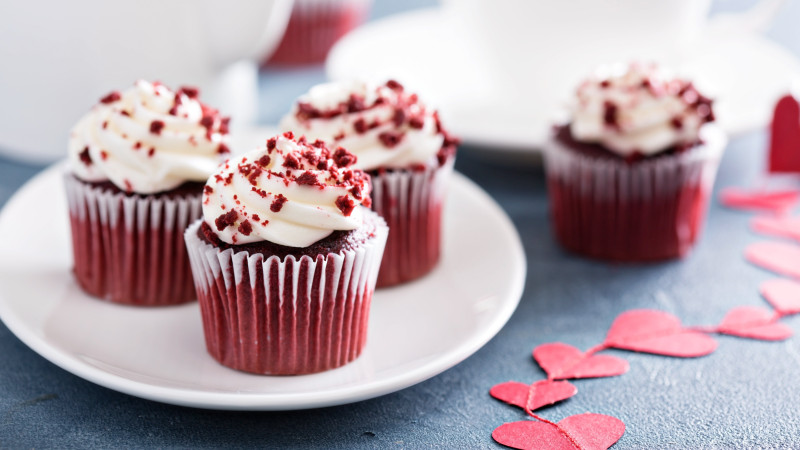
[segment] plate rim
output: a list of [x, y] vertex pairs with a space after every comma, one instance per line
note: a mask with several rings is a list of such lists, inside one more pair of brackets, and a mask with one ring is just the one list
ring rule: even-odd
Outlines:
[[[444, 354], [416, 368], [374, 382], [321, 392], [307, 393], [275, 394], [212, 392], [188, 388], [157, 386], [109, 372], [80, 360], [71, 353], [59, 350], [12, 312], [9, 299], [0, 295], [0, 319], [11, 332], [33, 351], [65, 371], [103, 387], [137, 397], [168, 404], [207, 409], [269, 411], [307, 409], [347, 404], [374, 398], [401, 390], [431, 378], [458, 364], [476, 352], [492, 339], [510, 319], [520, 302], [526, 281], [527, 263], [521, 239], [513, 223], [503, 209], [477, 184], [462, 174], [455, 171], [449, 185], [451, 190], [457, 185], [493, 211], [504, 235], [513, 242], [512, 251], [508, 256], [513, 262], [508, 293], [500, 308], [485, 327]], [[57, 162], [35, 175], [12, 195], [0, 211], [0, 227], [6, 221], [10, 210], [32, 189], [49, 177], [56, 176], [64, 162]]]

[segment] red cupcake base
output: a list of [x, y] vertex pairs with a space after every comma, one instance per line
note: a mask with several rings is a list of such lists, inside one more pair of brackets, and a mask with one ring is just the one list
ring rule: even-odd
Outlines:
[[212, 357], [225, 366], [250, 373], [280, 375], [293, 375], [319, 372], [339, 367], [357, 358], [365, 347], [370, 306], [387, 232], [386, 226], [375, 216], [378, 227], [374, 235], [361, 248], [323, 255], [280, 258], [230, 249], [222, 250], [198, 238], [199, 221], [188, 228], [185, 234], [198, 294], [207, 349]]
[[693, 183], [680, 187], [672, 194], [647, 200], [631, 201], [621, 201], [617, 198], [613, 201], [601, 202], [577, 188], [551, 176], [548, 180], [553, 228], [560, 243], [566, 249], [589, 257], [611, 261], [630, 262], [654, 261], [682, 257], [688, 253], [700, 233], [711, 190], [701, 184]]
[[428, 168], [423, 171], [401, 170], [372, 174], [373, 194], [373, 210], [386, 220], [390, 231], [377, 283], [377, 287], [388, 287], [417, 279], [429, 273], [440, 260], [441, 243], [442, 215], [446, 182], [453, 168], [454, 157], [442, 166]]
[[368, 14], [371, 1], [367, 0], [351, 0], [347, 1], [335, 0], [298, 0], [293, 9], [286, 30], [277, 48], [265, 64], [290, 65], [299, 65], [319, 63], [324, 61], [329, 51], [336, 41], [363, 22]]
[[627, 162], [620, 158], [591, 156], [554, 141], [544, 152], [552, 224], [556, 237], [563, 247], [575, 253], [603, 260], [623, 262], [642, 262], [663, 260], [685, 256], [696, 242], [703, 225], [719, 160], [726, 141], [723, 135], [715, 128], [708, 128], [702, 135], [704, 143], [684, 152], [659, 156], [635, 162]]
[[200, 194], [183, 197], [157, 197], [127, 196], [122, 193], [115, 193], [78, 180], [71, 175], [65, 177], [69, 207], [74, 260], [74, 275], [81, 288], [90, 295], [116, 303], [140, 306], [160, 306], [184, 303], [196, 299], [188, 257], [183, 240], [183, 231], [190, 222], [200, 216]]

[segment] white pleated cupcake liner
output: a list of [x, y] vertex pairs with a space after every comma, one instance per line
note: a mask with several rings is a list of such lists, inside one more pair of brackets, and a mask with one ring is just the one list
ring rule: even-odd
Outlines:
[[416, 279], [430, 272], [439, 260], [441, 250], [442, 214], [448, 180], [452, 174], [455, 158], [451, 157], [443, 166], [427, 167], [424, 171], [404, 170], [395, 170], [372, 176], [372, 209], [385, 219], [389, 227], [390, 231], [378, 280], [378, 287], [387, 287]]
[[544, 160], [548, 181], [551, 215], [556, 236], [567, 249], [596, 258], [623, 261], [640, 261], [666, 259], [685, 255], [695, 243], [701, 229], [720, 159], [727, 140], [718, 128], [705, 126], [701, 133], [703, 143], [685, 152], [629, 163], [619, 159], [590, 157], [552, 141], [544, 148]]
[[373, 0], [297, 0], [294, 5], [292, 13], [284, 35], [276, 50], [270, 58], [268, 63], [289, 64], [305, 64], [324, 61], [327, 53], [336, 41], [349, 31], [359, 25], [365, 20]]
[[186, 226], [201, 216], [201, 195], [174, 198], [137, 195], [128, 196], [123, 193], [117, 193], [80, 181], [68, 172], [64, 178], [70, 218], [74, 260], [74, 273], [79, 284], [88, 294], [117, 303], [145, 306], [169, 305], [187, 302], [195, 299], [189, 263], [182, 236]]
[[184, 232], [201, 310], [205, 338], [208, 351], [218, 362], [233, 369], [260, 374], [287, 375], [319, 372], [341, 366], [357, 358], [366, 343], [369, 311], [388, 231], [385, 223], [371, 212], [364, 212], [373, 216], [378, 225], [375, 235], [357, 249], [323, 255], [281, 258], [231, 249], [221, 250], [201, 239], [197, 234], [202, 221], [194, 223]]

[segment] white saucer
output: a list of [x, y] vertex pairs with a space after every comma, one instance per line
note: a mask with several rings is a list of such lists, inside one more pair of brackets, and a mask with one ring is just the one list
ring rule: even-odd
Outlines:
[[[513, 87], [498, 86], [481, 70], [460, 40], [452, 37], [454, 32], [447, 17], [438, 9], [426, 9], [397, 15], [362, 26], [339, 41], [329, 54], [326, 69], [330, 79], [346, 79], [357, 78], [402, 80], [424, 94], [429, 103], [439, 106], [451, 131], [468, 143], [517, 152], [532, 152], [545, 141], [551, 123], [572, 93], [551, 91], [551, 95], [533, 102], [518, 102], [519, 108], [496, 100], [503, 95], [513, 98]], [[789, 52], [758, 34], [741, 32], [731, 33], [710, 25], [677, 69], [690, 75], [715, 98], [715, 111], [722, 128], [731, 135], [746, 132], [766, 125], [771, 118], [771, 112], [777, 98], [789, 91], [792, 81], [800, 78], [800, 62]]]
[[518, 305], [524, 284], [526, 266], [523, 248], [515, 228], [500, 207], [476, 185], [458, 173], [452, 181], [445, 216], [444, 258], [433, 273], [416, 282], [375, 293], [367, 347], [359, 359], [341, 368], [314, 375], [280, 377], [249, 375], [220, 366], [206, 353], [197, 303], [154, 309], [119, 306], [85, 296], [73, 280], [67, 215], [60, 166], [54, 166], [29, 181], [7, 204], [0, 215], [0, 317], [10, 330], [34, 351], [71, 373], [103, 386], [138, 397], [185, 406], [238, 410], [289, 410], [343, 404], [380, 396], [421, 382], [457, 364], [478, 350], [502, 328]]

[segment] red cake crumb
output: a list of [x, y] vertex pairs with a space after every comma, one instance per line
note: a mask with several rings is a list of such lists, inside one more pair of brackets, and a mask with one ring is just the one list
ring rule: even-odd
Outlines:
[[345, 149], [339, 146], [334, 152], [333, 157], [335, 164], [341, 168], [349, 167], [357, 162], [357, 157], [353, 154], [349, 152]]
[[156, 120], [152, 121], [149, 128], [151, 133], [158, 135], [160, 135], [162, 130], [165, 126], [164, 122], [160, 120]]
[[82, 163], [88, 167], [92, 165], [93, 162], [90, 156], [89, 151], [89, 147], [87, 146], [79, 153], [79, 157]]
[[603, 118], [605, 124], [613, 128], [617, 128], [619, 127], [617, 115], [618, 113], [618, 106], [612, 102], [606, 101], [604, 104], [604, 111]]
[[403, 137], [404, 133], [392, 131], [387, 131], [379, 134], [378, 138], [382, 143], [385, 147], [392, 148], [399, 144]]
[[251, 224], [249, 221], [245, 220], [239, 225], [238, 230], [239, 232], [246, 236], [248, 236], [252, 233], [253, 229]]
[[104, 104], [108, 104], [113, 103], [120, 100], [121, 98], [121, 94], [117, 91], [113, 91], [108, 94], [100, 99], [100, 103]]
[[340, 209], [344, 216], [350, 216], [356, 205], [352, 199], [345, 195], [344, 195], [337, 198], [336, 202], [336, 206]]
[[195, 87], [187, 86], [183, 86], [179, 88], [178, 93], [186, 95], [188, 98], [192, 99], [196, 99], [199, 95], [199, 89]]
[[238, 218], [238, 214], [235, 210], [231, 209], [230, 211], [221, 215], [215, 219], [215, 224], [219, 232], [230, 226], [234, 225], [237, 218]]
[[316, 186], [320, 185], [316, 175], [309, 171], [304, 171], [298, 178], [297, 176], [296, 182], [300, 185], [305, 185]]
[[270, 206], [270, 210], [275, 213], [279, 212], [282, 208], [283, 206], [288, 200], [286, 197], [281, 194], [278, 194], [273, 201]]

